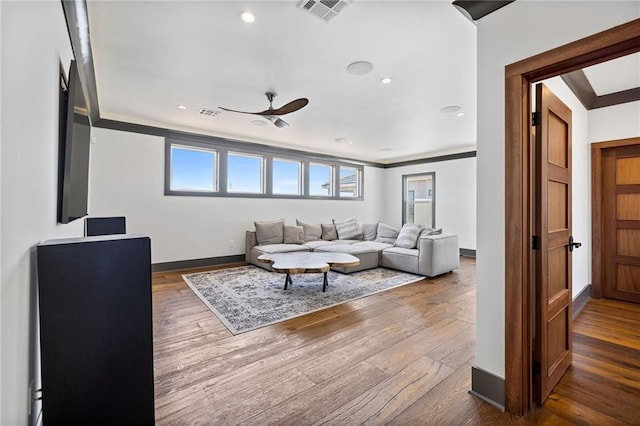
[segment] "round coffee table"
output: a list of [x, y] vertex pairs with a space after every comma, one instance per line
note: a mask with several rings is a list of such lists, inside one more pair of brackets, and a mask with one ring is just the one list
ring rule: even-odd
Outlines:
[[292, 285], [291, 274], [312, 273], [323, 273], [323, 292], [325, 292], [328, 284], [327, 273], [332, 265], [344, 267], [352, 266], [356, 266], [361, 262], [358, 258], [352, 255], [344, 253], [318, 252], [293, 252], [291, 253], [282, 253], [266, 254], [260, 255], [257, 259], [258, 261], [271, 264], [273, 271], [286, 274], [284, 288], [286, 291], [290, 283]]

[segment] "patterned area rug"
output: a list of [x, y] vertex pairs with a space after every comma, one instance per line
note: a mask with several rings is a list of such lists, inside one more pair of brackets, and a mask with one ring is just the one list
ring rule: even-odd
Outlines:
[[235, 268], [183, 275], [183, 279], [234, 335], [323, 309], [386, 290], [418, 281], [425, 277], [383, 268], [379, 268], [348, 274], [342, 274], [331, 270], [328, 274], [329, 285], [326, 292], [322, 292], [323, 274], [300, 274], [292, 275], [293, 285], [287, 290], [283, 290], [285, 274], [274, 273], [254, 266], [244, 266]]

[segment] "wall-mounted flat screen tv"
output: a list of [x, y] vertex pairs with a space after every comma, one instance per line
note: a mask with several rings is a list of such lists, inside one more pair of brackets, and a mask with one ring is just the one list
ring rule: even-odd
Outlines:
[[66, 88], [63, 87], [63, 79], [61, 79], [60, 108], [59, 161], [58, 178], [58, 222], [67, 223], [87, 215], [88, 209], [89, 155], [90, 154], [91, 128], [86, 102], [78, 74], [76, 63], [72, 59]]

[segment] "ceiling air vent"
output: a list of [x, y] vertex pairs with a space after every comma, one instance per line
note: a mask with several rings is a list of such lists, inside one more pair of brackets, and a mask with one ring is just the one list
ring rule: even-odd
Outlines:
[[336, 16], [349, 4], [349, 0], [304, 0], [298, 4], [298, 8], [304, 10], [326, 22], [328, 22]]
[[215, 110], [208, 108], [201, 107], [198, 113], [201, 115], [213, 117], [220, 114], [220, 111]]

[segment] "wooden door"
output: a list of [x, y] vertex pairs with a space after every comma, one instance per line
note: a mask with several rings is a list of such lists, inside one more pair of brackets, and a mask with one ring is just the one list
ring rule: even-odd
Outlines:
[[640, 145], [629, 146], [605, 149], [602, 153], [602, 177], [603, 253], [604, 281], [602, 285], [602, 296], [630, 302], [640, 303]]
[[533, 365], [534, 400], [538, 403], [543, 403], [572, 362], [572, 295], [571, 252], [569, 248], [572, 221], [571, 198], [571, 110], [563, 103], [543, 84], [537, 84], [536, 91], [535, 165], [534, 215], [535, 291], [535, 319]]

